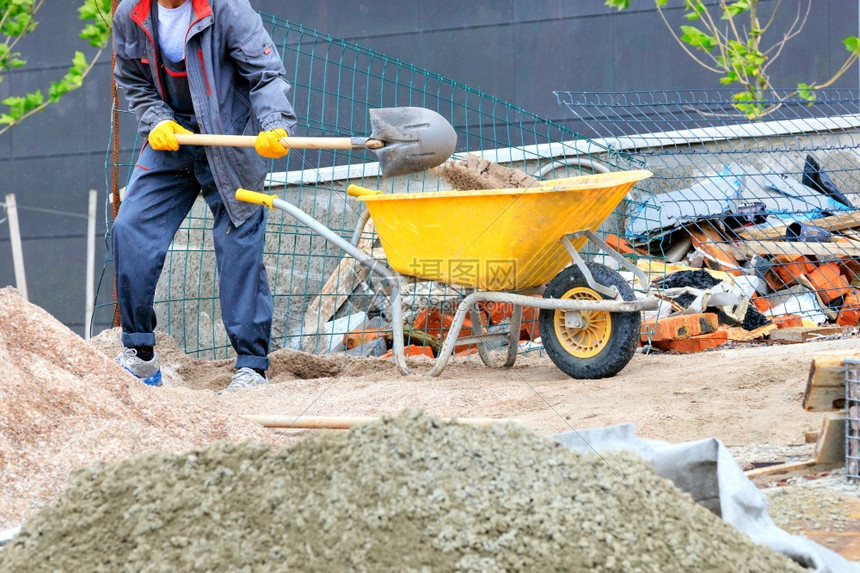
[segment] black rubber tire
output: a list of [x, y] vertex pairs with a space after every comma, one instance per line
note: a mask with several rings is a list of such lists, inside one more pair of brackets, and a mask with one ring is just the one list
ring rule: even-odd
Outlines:
[[[577, 357], [566, 350], [559, 340], [554, 325], [555, 316], [558, 311], [541, 308], [539, 315], [539, 328], [544, 348], [555, 365], [566, 374], [576, 379], [599, 379], [613, 376], [622, 370], [631, 360], [639, 343], [641, 312], [609, 313], [611, 330], [607, 344], [597, 355], [586, 358]], [[549, 282], [543, 298], [560, 298], [571, 289], [588, 286], [583, 273], [574, 265], [564, 269]], [[615, 286], [624, 300], [633, 301], [635, 297], [632, 289], [624, 279], [616, 272], [603, 265], [595, 263], [585, 263], [596, 282], [606, 286]], [[603, 299], [609, 298], [592, 291]]]

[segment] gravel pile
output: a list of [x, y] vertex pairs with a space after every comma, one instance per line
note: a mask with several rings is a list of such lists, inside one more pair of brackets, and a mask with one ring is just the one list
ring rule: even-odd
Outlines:
[[625, 571], [803, 571], [790, 560], [752, 542], [663, 479], [656, 476], [646, 463], [631, 455], [579, 455], [516, 425], [480, 428], [447, 424], [410, 411], [397, 417], [362, 426], [345, 433], [330, 432], [275, 453], [262, 444], [221, 442], [184, 454], [148, 455], [78, 471], [61, 499], [26, 522], [19, 537], [0, 553], [0, 570], [137, 571], [212, 570], [500, 571], [504, 570]]

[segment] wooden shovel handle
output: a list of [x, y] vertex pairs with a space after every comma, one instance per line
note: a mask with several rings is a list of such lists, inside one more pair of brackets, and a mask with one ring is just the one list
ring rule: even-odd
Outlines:
[[[279, 140], [286, 147], [292, 149], [339, 149], [343, 150], [367, 148], [376, 150], [384, 145], [380, 140], [373, 139], [342, 137], [290, 137]], [[257, 136], [224, 135], [216, 134], [176, 134], [176, 138], [180, 145], [195, 145], [241, 147], [254, 147]]]

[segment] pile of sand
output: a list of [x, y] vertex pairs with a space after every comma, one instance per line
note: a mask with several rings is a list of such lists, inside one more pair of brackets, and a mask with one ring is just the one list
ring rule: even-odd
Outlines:
[[117, 461], [142, 452], [162, 450], [181, 451], [217, 440], [267, 439], [271, 433], [224, 411], [213, 396], [207, 405], [193, 390], [177, 388], [167, 394], [161, 389], [147, 387], [113, 362], [112, 357], [97, 350], [42, 309], [23, 300], [12, 287], [0, 289], [0, 451], [0, 529], [18, 524], [36, 509], [57, 498], [67, 485], [66, 477], [73, 470], [103, 461]]
[[539, 181], [519, 170], [508, 168], [473, 154], [467, 154], [463, 161], [449, 160], [432, 171], [440, 177], [454, 189], [461, 190], [509, 189], [520, 188], [534, 188], [539, 186]]
[[346, 433], [327, 433], [275, 453], [264, 445], [220, 443], [181, 455], [150, 455], [79, 471], [63, 498], [28, 521], [20, 534], [0, 555], [0, 569], [91, 570], [332, 570], [487, 571], [512, 570], [619, 571], [803, 571], [789, 559], [752, 542], [656, 474], [644, 461], [629, 454], [602, 457], [575, 453], [516, 425], [498, 425], [488, 428], [451, 425], [410, 412], [356, 428]]

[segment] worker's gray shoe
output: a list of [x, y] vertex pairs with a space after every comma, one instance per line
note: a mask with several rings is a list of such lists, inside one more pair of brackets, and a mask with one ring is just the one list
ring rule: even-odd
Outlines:
[[266, 377], [260, 374], [251, 368], [244, 367], [237, 370], [233, 376], [231, 382], [228, 387], [218, 392], [218, 395], [256, 386], [267, 385], [268, 381]]
[[161, 386], [162, 380], [159, 357], [155, 354], [152, 359], [148, 361], [143, 360], [137, 356], [137, 351], [133, 348], [126, 348], [115, 358], [115, 362], [136, 377], [140, 379], [146, 384], [152, 386]]

